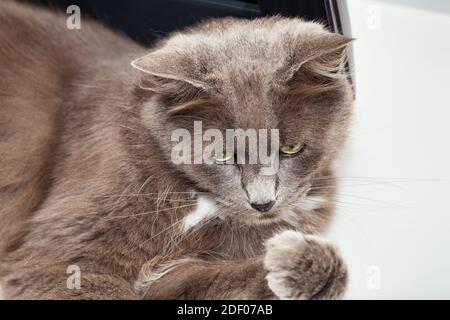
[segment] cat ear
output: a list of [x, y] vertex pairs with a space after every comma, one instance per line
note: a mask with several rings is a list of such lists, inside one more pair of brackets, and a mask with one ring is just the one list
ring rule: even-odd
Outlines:
[[294, 46], [293, 53], [289, 56], [285, 65], [280, 71], [280, 81], [286, 82], [294, 78], [300, 72], [306, 71], [311, 72], [317, 75], [329, 78], [333, 78], [341, 71], [346, 59], [347, 50], [349, 45], [354, 39], [346, 37], [340, 34], [332, 33], [326, 33], [310, 37]]
[[[208, 89], [207, 83], [202, 80], [202, 72], [204, 72], [204, 66], [199, 65], [199, 63], [195, 61], [187, 53], [171, 48], [163, 47], [131, 62], [131, 66], [144, 74], [141, 83], [141, 88], [153, 91], [159, 91], [164, 90], [164, 86], [169, 86], [174, 85], [178, 82], [179, 85], [187, 84], [200, 89]], [[171, 89], [168, 90], [173, 92]]]

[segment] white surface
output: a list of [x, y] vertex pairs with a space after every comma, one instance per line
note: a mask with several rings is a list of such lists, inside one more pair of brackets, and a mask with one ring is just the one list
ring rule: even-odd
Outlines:
[[450, 120], [450, 6], [448, 1], [386, 1], [351, 0], [339, 1], [340, 9], [347, 12], [350, 24], [344, 23], [344, 33], [356, 38], [353, 47], [354, 79], [356, 83], [356, 98], [354, 124], [349, 145], [344, 155], [339, 175], [343, 177], [335, 223], [330, 231], [330, 236], [340, 247], [350, 269], [350, 286], [346, 297], [355, 299], [372, 298], [450, 298], [450, 153], [449, 148]]

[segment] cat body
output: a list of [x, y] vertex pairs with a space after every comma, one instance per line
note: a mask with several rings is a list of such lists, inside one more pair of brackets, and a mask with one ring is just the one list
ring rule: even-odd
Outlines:
[[[347, 80], [330, 71], [341, 62], [348, 39], [327, 33], [320, 25], [282, 17], [265, 18], [252, 21], [233, 19], [212, 20], [173, 35], [146, 49], [94, 22], [84, 21], [80, 30], [67, 30], [64, 15], [5, 1], [0, 6], [0, 280], [5, 298], [22, 299], [239, 299], [317, 299], [342, 297], [347, 276], [344, 265], [335, 248], [317, 236], [328, 224], [334, 208], [335, 183], [331, 167], [344, 141], [351, 110], [351, 91]], [[281, 159], [279, 171], [275, 177], [260, 176], [254, 166], [173, 165], [170, 158], [173, 143], [169, 135], [177, 128], [191, 129], [193, 120], [203, 120], [205, 128], [279, 128], [285, 143], [303, 139], [308, 147], [300, 157]], [[264, 193], [275, 205], [266, 215], [253, 207]]]

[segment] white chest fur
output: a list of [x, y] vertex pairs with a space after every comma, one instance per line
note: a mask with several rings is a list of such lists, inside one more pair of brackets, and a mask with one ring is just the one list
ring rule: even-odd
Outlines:
[[213, 216], [217, 213], [218, 209], [215, 203], [211, 198], [207, 196], [202, 195], [198, 197], [196, 209], [185, 217], [182, 228], [182, 232], [186, 232], [203, 221]]

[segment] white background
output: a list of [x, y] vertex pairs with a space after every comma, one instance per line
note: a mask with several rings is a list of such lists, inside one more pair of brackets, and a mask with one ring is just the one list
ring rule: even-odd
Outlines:
[[350, 0], [338, 2], [343, 21], [344, 33], [355, 38], [352, 60], [356, 92], [355, 115], [349, 143], [343, 157], [339, 173], [342, 178], [336, 219], [328, 236], [338, 244], [350, 270], [350, 285], [346, 298], [352, 299], [375, 298], [450, 298], [450, 79], [450, 0], [387, 1]]

